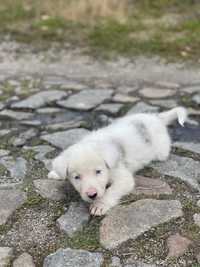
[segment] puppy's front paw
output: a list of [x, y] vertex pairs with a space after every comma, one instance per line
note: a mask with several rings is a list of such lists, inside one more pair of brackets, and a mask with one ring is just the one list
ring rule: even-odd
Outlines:
[[89, 211], [90, 209], [90, 214], [94, 216], [101, 216], [105, 214], [110, 208], [109, 205], [107, 205], [104, 203], [100, 201], [97, 201], [93, 203], [90, 206]]

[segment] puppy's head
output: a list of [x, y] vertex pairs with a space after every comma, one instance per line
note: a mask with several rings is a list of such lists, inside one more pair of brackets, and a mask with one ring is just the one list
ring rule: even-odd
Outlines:
[[80, 143], [70, 147], [62, 153], [58, 157], [54, 159], [53, 164], [53, 168], [52, 172], [56, 173], [59, 177], [63, 179], [68, 178], [71, 183], [85, 201], [90, 202], [102, 197], [104, 195], [106, 188], [110, 181], [110, 173], [111, 169], [115, 166], [118, 156], [118, 154], [115, 148], [109, 144], [105, 145], [99, 149], [98, 147], [93, 144], [84, 143]]

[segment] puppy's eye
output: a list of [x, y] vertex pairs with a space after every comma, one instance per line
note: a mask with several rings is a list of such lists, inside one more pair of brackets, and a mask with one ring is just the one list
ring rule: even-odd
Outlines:
[[96, 170], [96, 175], [98, 175], [102, 173], [102, 171], [100, 170]]
[[80, 175], [78, 175], [74, 176], [75, 181], [76, 180], [79, 180], [80, 179]]

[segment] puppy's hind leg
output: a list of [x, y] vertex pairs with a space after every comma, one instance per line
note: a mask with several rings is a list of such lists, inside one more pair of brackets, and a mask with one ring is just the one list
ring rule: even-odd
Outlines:
[[94, 202], [90, 207], [90, 213], [93, 215], [99, 216], [103, 215], [111, 208], [118, 204], [118, 203], [123, 196], [129, 193], [133, 190], [135, 183], [133, 176], [129, 170], [123, 166], [123, 165], [113, 171], [113, 182], [109, 188], [107, 190], [102, 198]]

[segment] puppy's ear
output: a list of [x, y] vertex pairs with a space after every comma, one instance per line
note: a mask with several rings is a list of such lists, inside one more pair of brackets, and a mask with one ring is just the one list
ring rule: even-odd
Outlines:
[[107, 167], [110, 168], [114, 168], [116, 166], [120, 159], [120, 150], [119, 150], [117, 145], [116, 144], [111, 142], [112, 143], [105, 143], [101, 149], [100, 150], [103, 158]]
[[61, 154], [52, 161], [52, 170], [48, 175], [49, 178], [58, 179], [66, 179], [68, 175], [68, 164], [66, 158]]

